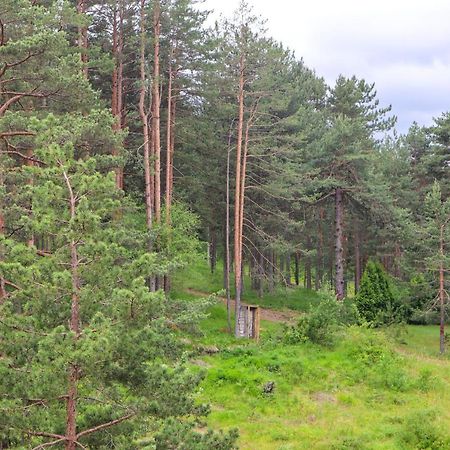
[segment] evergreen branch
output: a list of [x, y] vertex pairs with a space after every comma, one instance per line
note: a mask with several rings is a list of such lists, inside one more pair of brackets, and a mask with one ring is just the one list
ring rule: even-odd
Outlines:
[[38, 450], [53, 446], [62, 442], [66, 441], [66, 439], [65, 437], [49, 442], [45, 443], [33, 448], [32, 450]]
[[[44, 166], [48, 165], [47, 164], [40, 160], [33, 157], [30, 157], [16, 150], [5, 150], [7, 151], [3, 151], [3, 153], [8, 154], [14, 154], [22, 158], [22, 159], [34, 162]], [[4, 137], [0, 135], [0, 138]], [[10, 146], [11, 146], [9, 143], [7, 144]]]
[[136, 412], [132, 412], [122, 417], [106, 423], [91, 428], [77, 434], [77, 439], [83, 436], [85, 436], [110, 427], [120, 423], [131, 418], [137, 414]]

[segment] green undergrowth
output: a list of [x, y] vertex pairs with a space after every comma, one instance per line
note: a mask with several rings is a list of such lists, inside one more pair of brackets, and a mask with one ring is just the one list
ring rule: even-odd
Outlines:
[[[447, 361], [427, 361], [406, 357], [396, 351], [389, 336], [373, 330], [350, 327], [336, 347], [326, 348], [309, 343], [298, 345], [281, 345], [276, 341], [223, 348], [217, 355], [201, 357], [208, 371], [198, 400], [209, 402], [213, 409], [207, 423], [213, 427], [226, 429], [236, 427], [240, 430], [240, 447], [245, 449], [450, 449], [450, 410], [450, 384], [449, 365]], [[273, 389], [267, 393], [267, 387], [273, 384]]]
[[[259, 305], [265, 308], [270, 308], [279, 310], [288, 309], [301, 312], [307, 311], [319, 302], [319, 297], [315, 291], [298, 286], [286, 287], [281, 286], [277, 288], [272, 292], [265, 291], [262, 298], [259, 298], [257, 292], [250, 289], [250, 280], [247, 273], [244, 276], [244, 287], [242, 301], [246, 303]], [[223, 267], [219, 262], [213, 274], [205, 261], [199, 260], [175, 274], [172, 281], [173, 285], [172, 295], [179, 297], [185, 296], [186, 293], [203, 293], [207, 294], [223, 292], [224, 288], [223, 283]], [[234, 297], [234, 291], [232, 288], [232, 294]]]
[[[200, 387], [198, 401], [210, 404], [211, 412], [204, 425], [219, 429], [239, 429], [239, 448], [246, 450], [292, 450], [296, 449], [367, 450], [450, 449], [450, 361], [448, 356], [437, 357], [439, 329], [435, 326], [406, 326], [379, 330], [354, 326], [337, 329], [335, 338], [327, 346], [315, 344], [310, 340], [298, 343], [291, 343], [280, 336], [287, 336], [284, 324], [262, 321], [261, 326], [261, 342], [238, 340], [227, 333], [226, 308], [220, 299], [208, 310], [208, 317], [201, 321], [198, 335], [188, 337], [192, 343], [190, 362], [193, 371], [205, 371], [205, 378]], [[185, 271], [184, 276], [173, 280], [173, 297], [193, 302], [200, 297], [199, 292], [215, 292], [221, 289], [221, 271], [211, 276], [206, 265], [197, 265]], [[302, 289], [292, 289], [287, 301], [282, 297], [269, 300], [275, 309], [280, 303], [285, 310], [291, 302], [297, 302], [297, 311], [308, 311], [311, 304], [309, 295]], [[213, 355], [204, 350], [213, 348]]]

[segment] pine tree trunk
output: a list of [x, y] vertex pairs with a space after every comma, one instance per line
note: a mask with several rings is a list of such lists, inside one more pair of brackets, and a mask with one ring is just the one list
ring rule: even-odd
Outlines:
[[154, 62], [153, 85], [153, 93], [152, 130], [154, 150], [154, 181], [155, 185], [154, 196], [154, 201], [155, 221], [160, 224], [161, 214], [161, 153], [160, 130], [160, 44], [161, 12], [160, 1], [156, 0], [154, 4], [153, 19], [154, 49]]
[[240, 56], [240, 65], [238, 101], [239, 106], [238, 113], [237, 143], [236, 152], [236, 176], [235, 199], [234, 249], [235, 291], [236, 289], [235, 310], [235, 336], [239, 337], [239, 321], [241, 301], [242, 251], [241, 245], [242, 239], [240, 218], [241, 220], [241, 198], [242, 176], [241, 172], [242, 168], [242, 142], [243, 134], [244, 112], [244, 55]]
[[288, 252], [285, 257], [285, 277], [287, 286], [291, 286], [291, 266], [290, 268], [291, 262], [291, 256]]
[[[30, 148], [28, 148], [26, 154], [28, 158], [26, 161], [26, 166], [30, 167], [34, 167], [34, 163], [32, 159], [33, 155], [33, 150]], [[28, 239], [27, 244], [30, 248], [31, 247], [35, 244], [35, 238], [33, 234], [31, 234]], [[33, 207], [32, 203], [30, 201], [29, 209], [30, 207], [30, 215], [32, 215]], [[33, 185], [33, 177], [30, 177], [28, 181], [29, 185]]]
[[440, 254], [439, 277], [439, 289], [440, 311], [440, 352], [442, 355], [445, 351], [445, 295], [444, 262], [444, 233], [445, 225], [441, 225], [440, 230]]
[[270, 249], [268, 256], [268, 264], [267, 268], [269, 269], [267, 270], [268, 276], [268, 288], [270, 293], [273, 293], [274, 289], [274, 258], [275, 260], [274, 252]]
[[[148, 246], [148, 252], [152, 251], [153, 245], [151, 237], [151, 233], [153, 225], [153, 200], [154, 194], [151, 165], [151, 148], [152, 142], [149, 124], [149, 112], [145, 105], [147, 96], [146, 88], [145, 59], [145, 0], [141, 0], [140, 5], [140, 82], [141, 82], [139, 98], [139, 111], [143, 129], [144, 165], [145, 195], [146, 223], [148, 234], [147, 242]], [[151, 277], [147, 281], [150, 290], [155, 292], [155, 277]], [[148, 103], [152, 104], [151, 99]]]
[[323, 256], [324, 239], [323, 236], [323, 228], [324, 212], [323, 207], [320, 207], [319, 213], [318, 228], [317, 250], [316, 263], [315, 285], [315, 289], [319, 290], [322, 284], [324, 267]]
[[210, 253], [209, 257], [210, 267], [211, 274], [214, 274], [216, 265], [217, 256], [217, 252], [216, 233], [214, 229], [210, 234]]
[[264, 274], [265, 276], [264, 269], [264, 256], [262, 250], [259, 254], [259, 277], [258, 294], [258, 298], [262, 298], [264, 294]]
[[354, 248], [355, 270], [355, 294], [359, 291], [361, 276], [362, 276], [361, 266], [361, 262], [360, 241], [361, 243], [360, 235], [360, 231], [357, 220], [355, 218], [354, 225]]
[[306, 288], [308, 289], [312, 289], [312, 270], [311, 255], [310, 257], [309, 252], [311, 249], [311, 239], [308, 235], [307, 238], [307, 244], [308, 256], [306, 257], [305, 266], [305, 270]]
[[[153, 216], [153, 195], [151, 175], [150, 155], [151, 153], [151, 136], [149, 124], [149, 115], [146, 109], [146, 96], [147, 98], [145, 83], [146, 85], [145, 62], [145, 0], [141, 0], [140, 13], [140, 36], [141, 40], [140, 45], [140, 80], [141, 84], [140, 88], [139, 105], [139, 111], [143, 129], [144, 165], [145, 187], [146, 224], [149, 234], [152, 228]], [[148, 249], [151, 250], [151, 242]]]
[[343, 192], [341, 188], [336, 188], [335, 193], [335, 289], [337, 300], [343, 300], [345, 295], [344, 276], [344, 261], [343, 238]]
[[[3, 200], [0, 195], [0, 237], [3, 237], [5, 233], [5, 221], [3, 213]], [[0, 275], [0, 306], [4, 301], [4, 299], [7, 295], [4, 277]], [[0, 188], [3, 188], [4, 178], [3, 172], [4, 170], [4, 166], [0, 160]], [[3, 251], [3, 247], [0, 243], [0, 261], [4, 259]], [[0, 150], [0, 159], [2, 156]]]
[[227, 158], [226, 177], [226, 210], [225, 233], [225, 288], [226, 292], [227, 312], [227, 318], [228, 330], [230, 334], [232, 333], [231, 316], [231, 303], [230, 280], [230, 274], [231, 270], [230, 265], [230, 168], [231, 146], [232, 133], [230, 128], [228, 144]]
[[294, 255], [294, 262], [295, 266], [294, 272], [295, 282], [296, 286], [299, 286], [300, 282], [299, 270], [299, 266], [300, 260], [299, 253], [297, 250]]
[[[115, 119], [113, 126], [113, 130], [116, 132], [120, 132], [123, 128], [123, 16], [124, 10], [123, 0], [117, 0], [114, 6], [113, 21], [113, 31], [112, 50], [114, 63], [114, 67], [112, 77], [112, 93], [111, 104], [112, 114]], [[123, 189], [123, 168], [118, 166], [115, 170], [116, 176], [116, 187], [119, 189]], [[117, 148], [112, 148], [112, 156], [118, 156], [119, 153]]]
[[[88, 37], [87, 33], [88, 31], [86, 26], [79, 26], [78, 29], [78, 45], [80, 52], [80, 58], [82, 65], [82, 73], [87, 80], [88, 76], [88, 57], [87, 53], [88, 43]], [[82, 15], [86, 15], [86, 0], [77, 0], [77, 10], [78, 14]]]
[[173, 126], [172, 121], [172, 116], [173, 92], [172, 93], [173, 80], [172, 65], [173, 49], [172, 43], [169, 54], [168, 88], [167, 111], [167, 120], [166, 143], [166, 194], [165, 198], [166, 210], [165, 212], [166, 216], [166, 223], [170, 225], [171, 215], [172, 191], [171, 193], [173, 172], [172, 161], [173, 156], [172, 151], [172, 139], [173, 135], [172, 130]]
[[[66, 418], [66, 436], [65, 450], [76, 450], [77, 446], [76, 442], [77, 402], [77, 394], [79, 378], [79, 368], [75, 362], [71, 362], [69, 366], [67, 401]], [[79, 277], [79, 261], [77, 248], [77, 244], [73, 239], [70, 244], [70, 255], [71, 253], [70, 265], [72, 288], [71, 315], [69, 325], [70, 330], [73, 334], [73, 338], [76, 344], [80, 335], [80, 306], [79, 304], [81, 283]], [[64, 178], [69, 192], [69, 204], [71, 221], [76, 219], [76, 199], [68, 175], [63, 171]]]

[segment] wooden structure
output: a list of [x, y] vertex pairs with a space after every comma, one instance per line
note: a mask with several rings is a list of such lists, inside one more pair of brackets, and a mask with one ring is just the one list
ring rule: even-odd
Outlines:
[[239, 315], [239, 333], [238, 337], [254, 339], [259, 342], [260, 332], [260, 310], [259, 306], [251, 305], [241, 305]]

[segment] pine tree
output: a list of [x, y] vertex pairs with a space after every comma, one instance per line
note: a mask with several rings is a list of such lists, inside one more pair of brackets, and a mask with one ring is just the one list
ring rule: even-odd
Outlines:
[[394, 322], [402, 319], [401, 312], [401, 306], [395, 298], [391, 290], [388, 277], [381, 265], [373, 261], [369, 261], [366, 266], [365, 270], [361, 279], [360, 289], [356, 297], [356, 305], [361, 318], [373, 325], [377, 326]]

